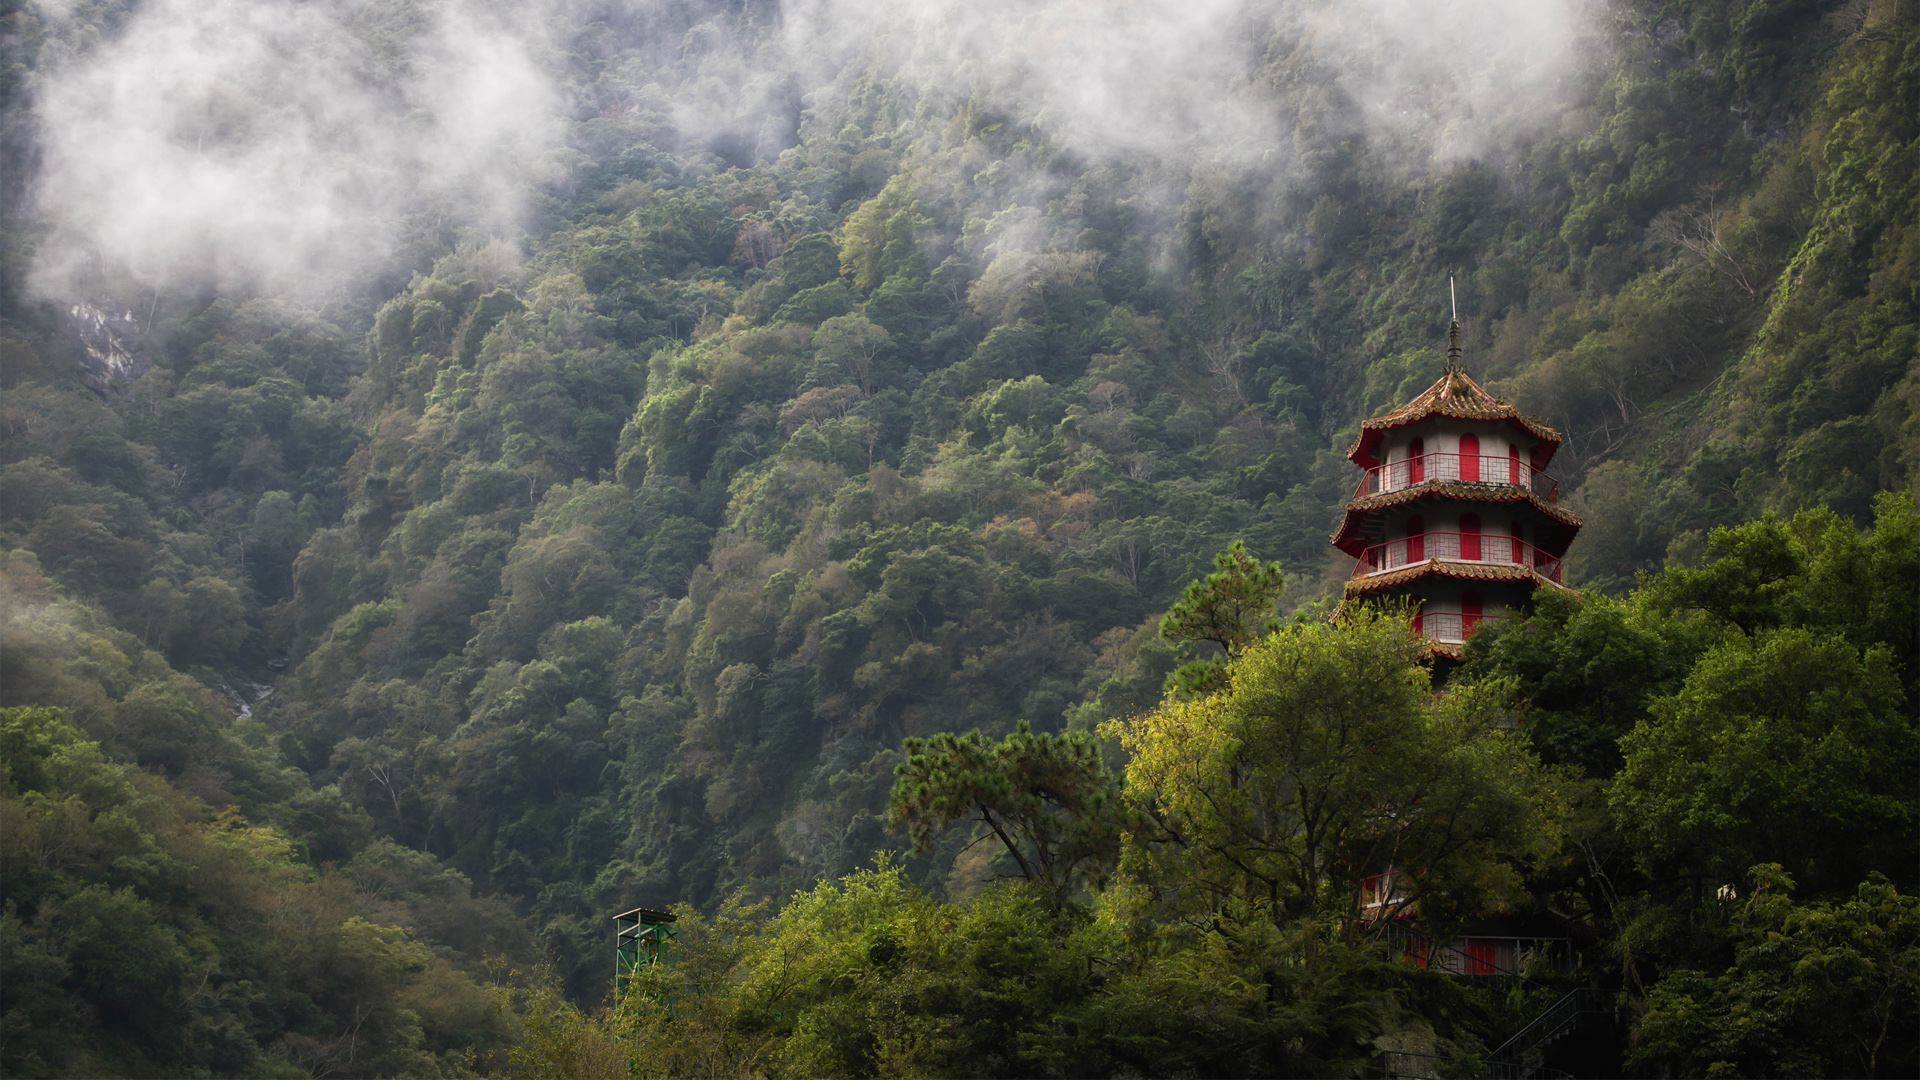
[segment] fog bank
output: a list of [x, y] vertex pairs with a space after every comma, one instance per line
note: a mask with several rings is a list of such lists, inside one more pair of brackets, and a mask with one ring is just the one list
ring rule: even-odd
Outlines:
[[[1268, 171], [1283, 184], [1299, 131], [1330, 124], [1414, 174], [1455, 161], [1499, 154], [1558, 116], [1585, 15], [1573, 0], [1339, 0], [1033, 0], [988, 4], [962, 0], [795, 0], [776, 9], [667, 4], [666, 0], [557, 0], [515, 6], [486, 0], [148, 0], [96, 46], [47, 50], [35, 94], [44, 155], [36, 207], [49, 226], [31, 285], [44, 296], [72, 297], [102, 268], [122, 269], [152, 287], [206, 278], [287, 293], [328, 289], [382, 264], [405, 237], [458, 224], [473, 234], [517, 236], [537, 185], [565, 177], [569, 125], [594, 111], [595, 81], [617, 80], [671, 118], [684, 146], [743, 130], [753, 158], [771, 159], [793, 141], [793, 124], [775, 113], [846, 102], [860, 79], [886, 79], [919, 95], [923, 135], [969, 98], [1025, 120], [1062, 147], [1090, 159], [1141, 160], [1178, 171], [1201, 167]], [[578, 42], [611, 28], [668, 39], [614, 43], [650, 60], [585, 75]], [[59, 39], [65, 5], [38, 8]]]

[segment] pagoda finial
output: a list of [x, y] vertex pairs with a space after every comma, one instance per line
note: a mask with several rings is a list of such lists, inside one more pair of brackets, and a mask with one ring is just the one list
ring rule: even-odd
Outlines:
[[1446, 330], [1446, 374], [1451, 375], [1459, 375], [1459, 290], [1453, 287], [1453, 275], [1446, 275], [1446, 295], [1453, 303], [1453, 320]]
[[1446, 330], [1446, 374], [1451, 375], [1459, 375], [1459, 290], [1453, 289], [1453, 275], [1446, 275], [1446, 293], [1453, 304], [1453, 321]]

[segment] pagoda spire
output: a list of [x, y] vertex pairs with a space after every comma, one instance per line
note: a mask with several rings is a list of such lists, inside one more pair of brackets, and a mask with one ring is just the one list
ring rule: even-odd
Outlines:
[[1449, 329], [1446, 368], [1447, 375], [1462, 374], [1461, 356], [1462, 352], [1459, 339], [1460, 326], [1458, 318], [1457, 295], [1454, 280], [1450, 274], [1449, 283], [1450, 298], [1452, 309], [1452, 316]]

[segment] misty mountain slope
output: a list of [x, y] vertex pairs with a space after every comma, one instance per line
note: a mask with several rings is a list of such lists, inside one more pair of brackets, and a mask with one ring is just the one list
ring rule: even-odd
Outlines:
[[[606, 915], [631, 906], [786, 893], [905, 846], [882, 817], [901, 738], [941, 731], [1081, 728], [1152, 705], [1179, 656], [1154, 633], [1159, 615], [1232, 539], [1287, 567], [1292, 607], [1326, 595], [1345, 573], [1325, 535], [1356, 476], [1342, 455], [1359, 420], [1423, 389], [1439, 371], [1449, 278], [1457, 285], [1471, 372], [1569, 435], [1555, 469], [1587, 525], [1569, 567], [1583, 588], [1620, 592], [1639, 571], [1697, 561], [1710, 526], [1824, 505], [1864, 525], [1875, 493], [1914, 486], [1920, 175], [1920, 35], [1912, 3], [1497, 6], [1411, 11], [1393, 4], [1196, 5], [1119, 20], [1060, 5], [990, 16], [964, 5], [640, 8], [555, 5], [514, 15], [483, 5], [99, 6], [12, 12], [8, 42], [37, 66], [8, 111], [32, 114], [45, 166], [7, 234], [7, 292], [4, 535], [64, 590], [204, 684], [274, 682], [257, 713], [280, 759], [368, 814], [378, 832], [517, 902], [583, 999], [604, 985]], [[74, 384], [59, 311], [78, 300], [133, 312], [156, 370], [106, 403]], [[959, 837], [906, 865], [933, 889], [965, 896], [993, 869]], [[152, 171], [109, 172], [93, 113], [151, 121], [131, 155]], [[171, 767], [106, 725], [87, 734], [141, 766]], [[301, 67], [273, 70], [286, 41], [320, 43]]]

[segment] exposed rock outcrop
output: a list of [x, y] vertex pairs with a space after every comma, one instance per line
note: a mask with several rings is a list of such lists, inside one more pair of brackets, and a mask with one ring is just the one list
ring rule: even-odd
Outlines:
[[82, 381], [102, 397], [125, 389], [148, 372], [154, 364], [141, 345], [139, 324], [131, 310], [116, 306], [99, 306], [86, 302], [70, 304], [62, 313], [62, 327], [79, 348]]

